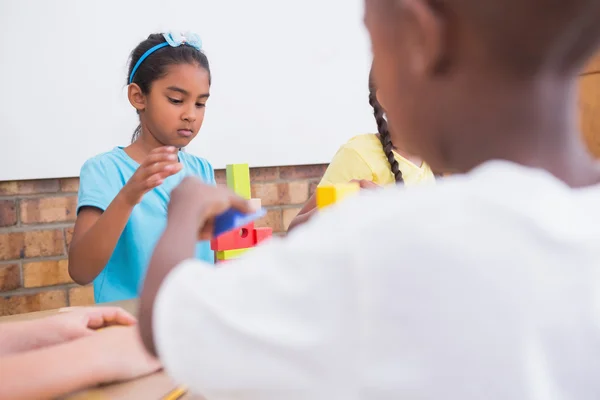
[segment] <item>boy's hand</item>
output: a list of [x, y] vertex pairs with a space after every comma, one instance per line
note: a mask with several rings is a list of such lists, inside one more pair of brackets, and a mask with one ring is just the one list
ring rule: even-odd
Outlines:
[[134, 206], [140, 202], [144, 194], [163, 183], [164, 179], [177, 173], [182, 169], [182, 165], [178, 161], [177, 149], [175, 147], [165, 146], [152, 150], [121, 191], [121, 194], [128, 204]]
[[225, 187], [217, 187], [205, 184], [195, 177], [187, 177], [182, 182], [171, 194], [168, 213], [170, 218], [175, 215], [185, 218], [196, 218], [198, 225], [198, 240], [208, 240], [212, 238], [213, 234], [215, 217], [231, 208], [236, 209], [244, 213], [249, 213], [257, 211], [253, 203], [238, 196], [232, 191]]

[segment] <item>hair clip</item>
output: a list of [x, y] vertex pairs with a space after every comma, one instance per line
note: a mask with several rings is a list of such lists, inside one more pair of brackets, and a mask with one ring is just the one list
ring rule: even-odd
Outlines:
[[190, 32], [181, 33], [179, 32], [169, 32], [163, 34], [164, 37], [168, 44], [173, 47], [177, 47], [185, 44], [193, 47], [198, 50], [202, 50], [202, 42], [200, 38], [197, 34]]

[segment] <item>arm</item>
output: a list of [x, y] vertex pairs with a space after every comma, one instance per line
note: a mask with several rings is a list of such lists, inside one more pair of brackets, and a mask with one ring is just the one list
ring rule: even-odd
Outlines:
[[[338, 151], [329, 165], [319, 185], [319, 186], [330, 185], [349, 182], [354, 180], [359, 181], [373, 181], [373, 173], [370, 167], [358, 153], [356, 150], [343, 146]], [[299, 226], [307, 222], [318, 212], [316, 202], [316, 194], [313, 194], [308, 200], [295, 218], [291, 222], [288, 228], [288, 233]]]
[[291, 222], [288, 228], [288, 233], [292, 231], [295, 228], [307, 222], [314, 215], [318, 212], [317, 208], [316, 199], [316, 194], [313, 194], [308, 200], [295, 218]]
[[82, 170], [80, 182], [80, 209], [75, 225], [73, 237], [69, 251], [69, 273], [73, 280], [82, 285], [88, 284], [98, 276], [110, 259], [134, 208], [141, 200], [144, 194], [161, 184], [165, 178], [176, 173], [182, 168], [177, 162], [176, 148], [162, 147], [152, 151], [125, 185], [114, 195], [115, 190], [107, 180], [106, 171], [92, 163], [86, 164]]
[[161, 365], [144, 351], [135, 328], [111, 329], [88, 337], [54, 346], [0, 358], [0, 374], [2, 381], [0, 388], [0, 400], [50, 399], [101, 383], [130, 379], [156, 371]]
[[276, 387], [316, 388], [338, 380], [354, 366], [345, 359], [351, 352], [357, 331], [351, 322], [354, 309], [353, 259], [343, 251], [336, 255], [336, 263], [331, 263], [331, 248], [342, 249], [353, 246], [348, 237], [350, 229], [339, 232], [340, 218], [328, 213], [321, 218], [320, 225], [308, 227], [303, 240], [275, 240], [244, 255], [242, 259], [233, 261], [225, 268], [214, 268], [192, 259], [196, 233], [213, 213], [204, 210], [198, 211], [193, 207], [204, 207], [209, 193], [205, 191], [194, 196], [172, 195], [167, 227], [157, 245], [150, 264], [141, 297], [139, 324], [145, 344], [150, 351], [158, 353], [168, 374], [209, 398], [222, 396], [232, 390], [247, 393], [247, 399], [272, 398], [285, 398], [269, 391]]
[[72, 279], [78, 284], [85, 285], [89, 283], [98, 276], [108, 262], [128, 221], [134, 206], [127, 202], [119, 193], [105, 211], [92, 207], [83, 207], [79, 213], [74, 228], [73, 237], [69, 251], [69, 273]]
[[[85, 341], [76, 341], [70, 343], [10, 356], [3, 358], [0, 363], [0, 374], [3, 378], [0, 387], [0, 399], [4, 400], [31, 399], [50, 399], [105, 380], [107, 375], [108, 367], [105, 363], [91, 362], [87, 363], [82, 360], [92, 360], [98, 354], [96, 350], [85, 345]], [[23, 379], [27, 376], [33, 379]]]
[[123, 310], [117, 307], [84, 307], [80, 308], [69, 309], [56, 315], [39, 319], [19, 322], [7, 323], [0, 325], [0, 357], [11, 354], [38, 349], [58, 344], [92, 334], [95, 329], [111, 325], [132, 325], [136, 323], [135, 318]]

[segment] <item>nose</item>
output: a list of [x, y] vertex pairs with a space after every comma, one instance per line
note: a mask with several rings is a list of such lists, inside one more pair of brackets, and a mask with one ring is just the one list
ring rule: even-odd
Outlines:
[[185, 121], [194, 123], [196, 119], [196, 114], [197, 108], [195, 104], [196, 103], [194, 103], [185, 108], [183, 113], [181, 118]]

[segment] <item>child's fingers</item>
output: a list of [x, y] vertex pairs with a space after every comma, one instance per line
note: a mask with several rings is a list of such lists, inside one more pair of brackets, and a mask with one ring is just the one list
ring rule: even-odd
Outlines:
[[175, 163], [179, 160], [176, 154], [165, 152], [160, 152], [158, 153], [152, 153], [146, 157], [141, 166], [144, 167], [148, 167], [153, 165], [157, 163], [166, 162], [171, 163]]
[[162, 170], [159, 169], [158, 171], [151, 175], [143, 181], [143, 188], [146, 190], [150, 190], [156, 187], [161, 185], [167, 177], [171, 176], [177, 173], [182, 169], [182, 166], [179, 162], [178, 164], [165, 166]]
[[178, 150], [178, 149], [172, 146], [162, 146], [152, 150], [149, 154], [162, 154], [160, 153], [167, 154], [176, 154]]
[[121, 308], [117, 307], [93, 307], [86, 311], [86, 316], [88, 319], [88, 328], [95, 329], [110, 325], [131, 325], [136, 324], [137, 320], [130, 314]]
[[144, 168], [141, 178], [145, 179], [154, 175], [159, 174], [163, 179], [174, 174], [178, 172], [182, 169], [182, 164], [177, 162], [158, 162]]

